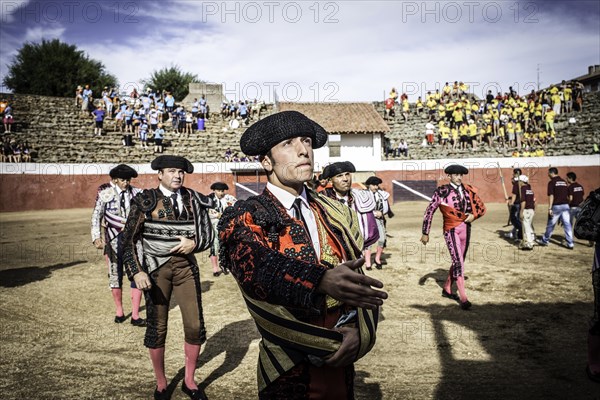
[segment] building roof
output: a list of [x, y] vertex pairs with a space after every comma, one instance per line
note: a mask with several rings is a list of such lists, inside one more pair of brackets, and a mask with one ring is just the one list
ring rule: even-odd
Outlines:
[[296, 111], [301, 112], [321, 125], [329, 134], [361, 134], [388, 133], [390, 129], [371, 103], [302, 103], [282, 102], [278, 104], [278, 111]]

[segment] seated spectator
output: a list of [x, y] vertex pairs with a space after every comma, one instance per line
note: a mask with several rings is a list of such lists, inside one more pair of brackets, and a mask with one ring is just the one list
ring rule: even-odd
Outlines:
[[403, 138], [399, 143], [397, 149], [398, 149], [398, 153], [400, 156], [404, 156], [408, 157], [408, 145], [405, 139]]
[[21, 149], [19, 145], [16, 141], [17, 140], [13, 138], [10, 142], [10, 146], [12, 154], [12, 160], [17, 163], [21, 162]]
[[21, 144], [21, 150], [22, 158], [23, 162], [31, 162], [32, 158], [29, 144], [26, 140], [24, 144]]
[[233, 154], [230, 148], [227, 148], [225, 152], [224, 157], [226, 162], [231, 162], [233, 157]]

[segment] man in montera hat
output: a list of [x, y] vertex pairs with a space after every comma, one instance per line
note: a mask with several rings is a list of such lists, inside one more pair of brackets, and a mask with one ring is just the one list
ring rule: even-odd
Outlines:
[[[123, 257], [128, 276], [135, 281], [137, 287], [145, 291], [147, 323], [144, 345], [148, 347], [156, 380], [155, 399], [167, 399], [168, 395], [164, 364], [165, 356], [165, 345], [170, 299], [174, 294], [181, 311], [185, 337], [184, 349], [185, 357], [185, 372], [181, 390], [192, 399], [206, 399], [204, 391], [195, 384], [194, 375], [201, 346], [206, 340], [201, 297], [201, 288], [198, 265], [193, 253], [201, 252], [209, 248], [213, 239], [213, 232], [207, 209], [214, 206], [210, 198], [183, 186], [185, 175], [193, 172], [193, 165], [186, 159], [180, 156], [162, 155], [152, 161], [151, 168], [158, 171], [159, 187], [145, 190], [133, 199], [130, 214], [125, 227], [123, 240], [124, 246]], [[143, 261], [139, 256], [135, 246], [139, 240], [143, 246]]]
[[[111, 290], [116, 309], [114, 320], [116, 324], [126, 321], [122, 300], [123, 267], [122, 258], [122, 231], [129, 213], [131, 200], [141, 189], [134, 188], [130, 184], [132, 178], [136, 178], [138, 174], [136, 170], [125, 164], [120, 164], [110, 170], [109, 175], [112, 181], [99, 186], [91, 221], [91, 230], [92, 242], [97, 249], [104, 249], [104, 253], [108, 267], [109, 286]], [[139, 311], [142, 293], [131, 281], [131, 293], [132, 311], [131, 324], [135, 326], [145, 326], [145, 320], [139, 317]]]
[[227, 184], [223, 182], [214, 182], [210, 188], [213, 192], [208, 196], [212, 198], [215, 208], [209, 209], [209, 214], [215, 237], [212, 244], [210, 252], [210, 258], [213, 271], [213, 276], [218, 277], [222, 272], [228, 274], [229, 270], [221, 270], [218, 262], [219, 242], [217, 226], [220, 218], [224, 210], [228, 207], [234, 205], [237, 200], [234, 196], [225, 193], [229, 188]]
[[[337, 162], [327, 165], [324, 169], [321, 178], [331, 180], [332, 187], [326, 187], [322, 192], [323, 195], [338, 200], [352, 209], [357, 212], [364, 243], [364, 248], [368, 247], [379, 239], [379, 234], [374, 213], [375, 207], [375, 199], [371, 191], [352, 188], [352, 173], [356, 172], [355, 166], [350, 161]], [[371, 270], [370, 260], [366, 259], [366, 268]]]
[[320, 125], [295, 110], [274, 114], [257, 122], [245, 131], [240, 141], [241, 149], [247, 155], [258, 155], [267, 175], [268, 182], [264, 191], [225, 210], [219, 225], [221, 265], [232, 272], [239, 285], [248, 308], [262, 336], [259, 346], [258, 387], [260, 399], [354, 399], [354, 362], [370, 351], [374, 344], [378, 317], [378, 308], [388, 296], [385, 292], [376, 289], [384, 286], [381, 282], [364, 275], [360, 269], [363, 244], [356, 213], [339, 202], [316, 193], [304, 186], [313, 176], [313, 149], [322, 147], [327, 139], [327, 133]]
[[[437, 188], [424, 214], [421, 242], [425, 245], [429, 242], [429, 234], [434, 213], [439, 207], [443, 215], [443, 226], [444, 236], [452, 261], [448, 277], [442, 291], [442, 296], [460, 302], [461, 309], [468, 310], [471, 306], [465, 291], [464, 280], [464, 262], [470, 241], [471, 223], [476, 219], [483, 216], [486, 211], [485, 205], [472, 186], [462, 183], [463, 176], [468, 174], [468, 169], [461, 165], [454, 164], [445, 168], [444, 172], [448, 175], [450, 182]], [[459, 295], [452, 293], [452, 283], [456, 282]]]

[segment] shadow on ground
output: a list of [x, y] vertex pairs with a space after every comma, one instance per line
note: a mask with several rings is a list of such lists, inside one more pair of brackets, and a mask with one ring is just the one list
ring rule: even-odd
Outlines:
[[41, 267], [28, 267], [11, 269], [0, 271], [0, 287], [17, 287], [49, 278], [52, 274], [52, 272], [58, 270], [85, 263], [88, 261], [82, 260], [65, 263], [61, 263], [49, 266]]
[[500, 304], [474, 305], [470, 311], [463, 311], [457, 306], [434, 305], [426, 306], [416, 305], [412, 307], [428, 313], [433, 325], [433, 336], [442, 366], [442, 374], [435, 393], [434, 399], [520, 399], [526, 393], [528, 399], [600, 399], [600, 385], [588, 380], [584, 371], [587, 357], [586, 349], [587, 323], [594, 306], [590, 303], [521, 303], [517, 304]]

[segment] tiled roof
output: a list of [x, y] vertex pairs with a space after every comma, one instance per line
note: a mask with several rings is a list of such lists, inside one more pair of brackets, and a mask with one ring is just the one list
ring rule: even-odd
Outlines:
[[302, 103], [282, 102], [278, 104], [278, 111], [288, 111], [292, 110], [300, 112], [319, 123], [328, 133], [335, 134], [359, 134], [388, 133], [390, 129], [371, 103]]

